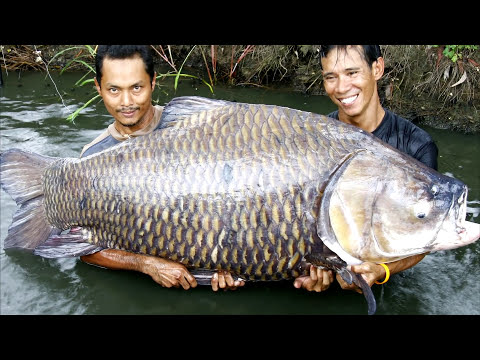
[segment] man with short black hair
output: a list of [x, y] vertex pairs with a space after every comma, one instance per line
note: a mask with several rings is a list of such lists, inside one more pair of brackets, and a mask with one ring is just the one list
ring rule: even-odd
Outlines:
[[[422, 162], [426, 165], [437, 170], [438, 148], [429, 134], [411, 122], [395, 114], [381, 105], [377, 85], [384, 72], [384, 62], [379, 45], [322, 45], [320, 53], [323, 78], [325, 91], [332, 101], [338, 106], [338, 110], [326, 115], [355, 126], [371, 133], [392, 146]], [[361, 274], [371, 287], [374, 283], [380, 283], [390, 275], [411, 268], [424, 258], [425, 254], [420, 254], [387, 264], [388, 273], [384, 266], [370, 262], [365, 262], [359, 265], [351, 266], [352, 271]], [[294, 280], [294, 287], [318, 292], [326, 290], [334, 280], [332, 271], [311, 266], [309, 275], [301, 276]], [[342, 288], [362, 292], [355, 284], [349, 285], [337, 274], [336, 278]]]
[[[160, 129], [163, 106], [152, 106], [152, 96], [155, 86], [155, 74], [153, 66], [153, 59], [148, 45], [100, 45], [97, 50], [95, 86], [102, 98], [106, 108], [115, 120], [106, 130], [90, 143], [84, 146], [80, 156], [84, 157], [101, 151], [128, 139], [132, 137], [142, 136]], [[81, 260], [85, 262], [110, 269], [131, 270], [142, 272], [151, 276], [153, 280], [165, 287], [177, 287], [181, 286], [186, 290], [197, 285], [196, 279], [182, 264], [163, 258], [114, 249], [105, 249], [93, 254], [82, 256]], [[231, 274], [226, 271], [217, 271], [213, 276], [211, 281], [212, 289], [216, 292], [219, 288], [226, 289], [234, 289], [246, 283], [240, 280], [234, 280]]]

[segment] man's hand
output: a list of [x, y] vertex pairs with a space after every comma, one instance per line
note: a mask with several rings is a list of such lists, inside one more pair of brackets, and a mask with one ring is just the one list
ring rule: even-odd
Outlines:
[[[358, 265], [354, 265], [348, 266], [348, 269], [357, 274], [361, 274], [370, 287], [372, 286], [374, 282], [378, 280], [381, 281], [385, 278], [386, 273], [384, 268], [380, 265], [370, 262], [365, 262]], [[336, 278], [342, 289], [347, 290], [352, 290], [362, 294], [362, 291], [355, 283], [349, 284], [345, 282], [341, 276], [337, 272]]]
[[311, 264], [309, 269], [310, 275], [303, 275], [296, 278], [294, 282], [294, 288], [303, 288], [309, 291], [321, 292], [327, 290], [333, 281], [333, 273], [331, 270], [327, 270], [319, 268]]
[[144, 264], [141, 271], [151, 276], [153, 280], [162, 286], [167, 288], [174, 287], [178, 288], [180, 286], [187, 291], [190, 287], [194, 288], [197, 286], [197, 282], [194, 276], [188, 271], [184, 265], [177, 262], [157, 257], [149, 256], [144, 258]]
[[[377, 281], [382, 282], [385, 278], [386, 272], [382, 265], [370, 262], [365, 262], [361, 264], [348, 266], [348, 269], [362, 276], [370, 287]], [[385, 264], [388, 266], [391, 275], [408, 269], [414, 266], [424, 258], [426, 254], [421, 254], [415, 255], [396, 261]], [[361, 289], [353, 283], [350, 285], [343, 280], [339, 274], [337, 274], [336, 278], [342, 288], [346, 290], [353, 290], [359, 293], [362, 293]]]
[[87, 263], [114, 270], [131, 270], [141, 272], [151, 276], [153, 280], [162, 286], [169, 288], [182, 286], [185, 290], [197, 286], [197, 282], [184, 265], [173, 261], [154, 256], [140, 254], [114, 249], [105, 249], [96, 253], [89, 255], [81, 256], [81, 260]]
[[[141, 272], [152, 277], [153, 280], [164, 287], [181, 287], [186, 290], [194, 288], [198, 285], [196, 279], [187, 269], [183, 264], [170, 260], [154, 256], [133, 253], [126, 251], [114, 249], [105, 249], [96, 253], [89, 255], [81, 256], [81, 260], [87, 263], [115, 270], [131, 270]], [[241, 280], [234, 281], [232, 275], [228, 272], [224, 271], [220, 271], [212, 277], [211, 283], [213, 291], [220, 289], [228, 289], [235, 290], [237, 287], [245, 286], [245, 281]]]
[[245, 286], [245, 281], [241, 280], [234, 280], [230, 272], [221, 270], [218, 270], [212, 277], [211, 282], [212, 290], [217, 291], [218, 289], [231, 290], [235, 290], [239, 287]]

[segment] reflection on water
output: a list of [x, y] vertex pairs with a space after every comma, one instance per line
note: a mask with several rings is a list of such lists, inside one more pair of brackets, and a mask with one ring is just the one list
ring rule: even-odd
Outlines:
[[[16, 206], [12, 199], [1, 190], [0, 197], [1, 220], [0, 233], [1, 240], [0, 261], [1, 314], [306, 314], [366, 314], [366, 302], [362, 295], [341, 290], [335, 283], [328, 291], [320, 294], [294, 289], [291, 282], [248, 284], [239, 290], [214, 293], [209, 286], [188, 290], [162, 288], [145, 275], [132, 272], [106, 270], [82, 263], [79, 259], [46, 259], [16, 250], [4, 252], [3, 241]], [[42, 73], [22, 73], [20, 77], [10, 76], [0, 90], [0, 151], [15, 147], [51, 156], [77, 157], [83, 146], [97, 136], [111, 121], [101, 102], [92, 105], [72, 124], [64, 120], [69, 114], [95, 95], [94, 88], [76, 89], [72, 86], [82, 75], [66, 74], [54, 77], [68, 108], [64, 107], [54, 89]], [[386, 285], [372, 287], [377, 301], [377, 314], [480, 314], [480, 243], [463, 248], [431, 254], [413, 268], [393, 276]], [[440, 148], [439, 171], [464, 181], [469, 187], [467, 219], [479, 223], [480, 195], [480, 160], [478, 156], [480, 145], [478, 135], [466, 135], [426, 127]], [[183, 81], [176, 95], [168, 83], [163, 85], [163, 90], [154, 92], [154, 97], [161, 106], [177, 95], [197, 95], [241, 102], [275, 104], [325, 114], [335, 109], [328, 98], [319, 96], [307, 96], [284, 89], [269, 90], [254, 88], [216, 88], [215, 96], [199, 84]]]

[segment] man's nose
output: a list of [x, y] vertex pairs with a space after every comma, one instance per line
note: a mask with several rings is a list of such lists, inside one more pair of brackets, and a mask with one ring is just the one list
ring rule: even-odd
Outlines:
[[133, 104], [133, 99], [129, 91], [123, 91], [121, 97], [121, 105], [124, 106], [128, 106]]
[[349, 79], [349, 77], [342, 75], [341, 74], [338, 78], [336, 92], [341, 93], [345, 93], [349, 91], [351, 87], [351, 79]]

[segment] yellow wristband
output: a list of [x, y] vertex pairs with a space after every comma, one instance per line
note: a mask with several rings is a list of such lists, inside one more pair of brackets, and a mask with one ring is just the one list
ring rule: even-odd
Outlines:
[[383, 266], [386, 272], [386, 274], [385, 279], [381, 282], [375, 281], [375, 284], [382, 284], [386, 283], [389, 279], [390, 275], [390, 271], [388, 267], [386, 267], [388, 266], [382, 263], [378, 264], [382, 266]]

